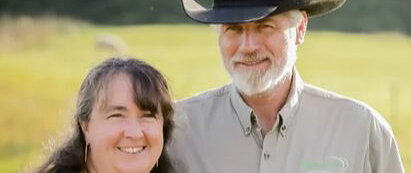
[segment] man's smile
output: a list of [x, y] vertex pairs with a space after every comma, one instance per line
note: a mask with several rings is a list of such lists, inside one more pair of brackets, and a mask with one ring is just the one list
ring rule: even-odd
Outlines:
[[267, 58], [259, 59], [246, 59], [239, 61], [235, 61], [233, 64], [235, 69], [236, 68], [264, 68], [260, 66], [262, 66], [269, 63], [270, 61], [268, 57]]

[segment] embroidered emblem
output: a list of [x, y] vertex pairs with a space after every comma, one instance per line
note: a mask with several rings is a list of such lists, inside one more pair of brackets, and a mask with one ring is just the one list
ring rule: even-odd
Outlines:
[[328, 157], [326, 157], [323, 162], [304, 162], [301, 164], [301, 168], [304, 172], [309, 173], [343, 173], [347, 170], [349, 166], [348, 161], [344, 158], [332, 156]]

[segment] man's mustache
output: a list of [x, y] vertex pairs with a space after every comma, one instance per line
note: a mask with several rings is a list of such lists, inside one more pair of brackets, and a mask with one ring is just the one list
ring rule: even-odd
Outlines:
[[261, 61], [266, 59], [270, 59], [270, 55], [268, 53], [256, 52], [252, 52], [254, 53], [241, 54], [237, 54], [233, 57], [231, 61], [234, 63], [236, 63], [241, 62], [239, 63], [250, 62]]

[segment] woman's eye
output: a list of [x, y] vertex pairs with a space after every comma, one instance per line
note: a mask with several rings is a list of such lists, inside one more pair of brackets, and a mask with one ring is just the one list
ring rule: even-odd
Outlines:
[[120, 118], [124, 116], [121, 114], [112, 114], [108, 116], [107, 119], [114, 118]]
[[149, 111], [145, 111], [144, 113], [143, 111], [142, 117], [147, 118], [156, 118], [156, 114], [153, 113]]

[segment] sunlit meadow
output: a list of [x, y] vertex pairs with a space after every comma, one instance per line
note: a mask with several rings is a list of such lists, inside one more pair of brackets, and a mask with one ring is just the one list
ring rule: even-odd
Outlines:
[[[79, 86], [89, 69], [106, 58], [120, 54], [141, 58], [158, 68], [167, 78], [172, 90], [173, 98], [179, 99], [193, 95], [202, 91], [220, 86], [231, 81], [220, 62], [216, 35], [212, 28], [204, 25], [151, 25], [112, 27], [98, 26], [65, 20], [65, 22], [53, 18], [41, 19], [24, 18], [1, 20], [0, 26], [0, 172], [5, 173], [21, 172], [39, 164], [47, 154], [49, 148], [63, 139], [69, 128]], [[353, 97], [369, 104], [383, 114], [394, 130], [406, 170], [411, 171], [411, 106], [411, 37], [390, 33], [356, 34], [329, 32], [308, 32], [305, 42], [299, 49], [298, 69], [305, 81], [338, 93]], [[110, 35], [122, 40], [128, 47], [122, 53], [96, 47], [100, 35]]]

